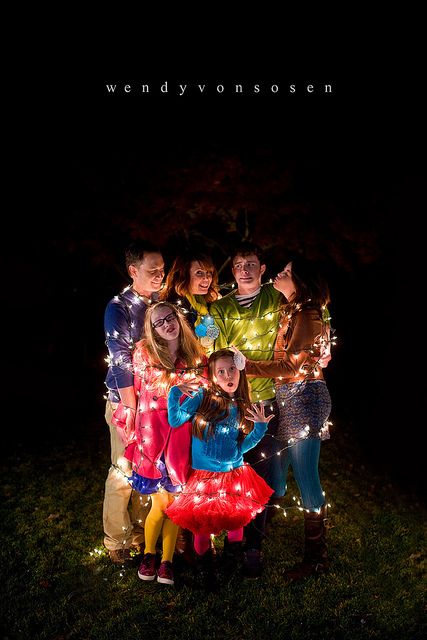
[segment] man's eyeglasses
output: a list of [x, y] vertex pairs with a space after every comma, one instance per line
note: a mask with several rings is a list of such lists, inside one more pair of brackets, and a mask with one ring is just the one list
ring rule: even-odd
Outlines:
[[165, 322], [169, 323], [176, 319], [176, 314], [172, 312], [165, 317], [160, 319], [159, 319], [152, 323], [152, 327], [154, 328], [158, 328], [164, 325]]

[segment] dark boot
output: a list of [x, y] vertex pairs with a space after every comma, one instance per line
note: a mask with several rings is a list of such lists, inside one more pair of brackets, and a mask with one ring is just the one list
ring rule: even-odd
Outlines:
[[258, 578], [262, 575], [263, 569], [263, 555], [260, 549], [253, 548], [251, 549], [246, 549], [244, 553], [243, 561], [243, 565], [242, 572], [244, 577], [254, 579]]
[[329, 566], [326, 541], [326, 530], [327, 508], [324, 504], [319, 513], [315, 512], [304, 512], [304, 531], [305, 535], [304, 556], [303, 561], [284, 573], [285, 577], [291, 580], [295, 581], [312, 575], [324, 573], [328, 570]]
[[183, 561], [185, 565], [194, 566], [195, 562], [194, 539], [193, 533], [186, 529], [180, 528], [178, 534], [176, 543], [175, 547], [175, 551], [179, 559]]
[[207, 592], [215, 592], [218, 588], [218, 576], [216, 562], [216, 557], [210, 548], [201, 556], [196, 553], [196, 561], [195, 566], [196, 576], [201, 587]]
[[231, 575], [240, 573], [243, 561], [243, 541], [229, 542], [227, 536], [224, 540], [224, 546], [221, 561], [222, 568], [225, 574], [231, 576]]

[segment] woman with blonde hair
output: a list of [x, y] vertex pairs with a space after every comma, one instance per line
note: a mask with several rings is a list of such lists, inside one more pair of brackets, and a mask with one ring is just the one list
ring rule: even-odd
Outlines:
[[[128, 413], [133, 410], [120, 404], [115, 413], [116, 426], [123, 428], [123, 436], [127, 443], [125, 455], [132, 463], [132, 476], [130, 480], [134, 489], [143, 494], [151, 496], [152, 506], [145, 523], [145, 544], [144, 555], [138, 571], [139, 577], [145, 581], [154, 580], [157, 572], [157, 581], [166, 584], [174, 584], [172, 561], [179, 528], [165, 514], [166, 509], [181, 490], [181, 485], [187, 481], [190, 469], [191, 425], [187, 423], [177, 430], [169, 426], [167, 408], [167, 397], [170, 387], [175, 384], [195, 382], [201, 385], [206, 361], [203, 350], [183, 316], [172, 303], [158, 302], [146, 311], [145, 326], [145, 337], [136, 344], [133, 359], [135, 393], [138, 398], [133, 428], [129, 429]], [[156, 541], [162, 533], [162, 560], [159, 568], [156, 572]]]

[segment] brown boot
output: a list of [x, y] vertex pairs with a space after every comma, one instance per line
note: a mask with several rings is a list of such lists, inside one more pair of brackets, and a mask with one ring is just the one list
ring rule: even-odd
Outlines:
[[303, 561], [291, 569], [284, 572], [284, 576], [288, 579], [294, 581], [316, 574], [324, 573], [328, 570], [329, 566], [326, 541], [326, 530], [327, 508], [324, 504], [319, 513], [315, 512], [304, 512], [304, 531], [305, 535], [304, 556]]
[[133, 565], [133, 560], [130, 554], [130, 550], [127, 548], [120, 548], [116, 550], [109, 550], [109, 557], [113, 564], [123, 566]]
[[191, 531], [184, 529], [180, 527], [177, 538], [175, 547], [175, 551], [179, 558], [180, 558], [188, 565], [193, 566], [195, 563], [194, 537]]

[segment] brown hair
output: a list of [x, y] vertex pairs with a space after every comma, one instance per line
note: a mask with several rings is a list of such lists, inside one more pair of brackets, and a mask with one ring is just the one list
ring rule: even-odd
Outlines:
[[[211, 437], [215, 431], [216, 421], [224, 419], [228, 417], [230, 410], [231, 398], [215, 381], [215, 362], [222, 357], [228, 357], [233, 358], [234, 353], [229, 349], [220, 349], [211, 354], [208, 361], [208, 378], [210, 382], [210, 387], [206, 390], [201, 404], [193, 421], [193, 435], [199, 439], [203, 439], [203, 434], [207, 423], [208, 429], [207, 438]], [[253, 429], [253, 424], [245, 418], [245, 413], [247, 408], [251, 405], [250, 401], [249, 388], [246, 375], [244, 371], [240, 371], [239, 383], [236, 391], [235, 404], [237, 405], [238, 415], [242, 428], [238, 438], [241, 439]]]
[[185, 297], [190, 293], [190, 281], [191, 279], [190, 270], [192, 262], [199, 262], [203, 268], [212, 272], [212, 282], [205, 296], [205, 301], [209, 304], [218, 298], [218, 273], [210, 257], [203, 254], [188, 254], [179, 256], [176, 258], [166, 278], [165, 285], [160, 294], [160, 300], [170, 300], [177, 295]]
[[282, 318], [289, 323], [284, 336], [290, 336], [293, 332], [295, 325], [298, 311], [302, 309], [312, 309], [317, 311], [322, 322], [324, 309], [330, 302], [330, 294], [327, 282], [314, 263], [309, 261], [302, 256], [298, 256], [290, 257], [286, 264], [291, 262], [291, 276], [295, 289], [295, 293], [292, 298], [283, 304], [282, 309]]
[[160, 249], [156, 246], [144, 240], [136, 240], [128, 245], [125, 250], [125, 261], [127, 270], [132, 265], [138, 266], [142, 263], [148, 253], [157, 253], [161, 254]]
[[235, 258], [238, 256], [245, 257], [249, 255], [255, 255], [259, 259], [260, 265], [265, 264], [265, 260], [264, 253], [263, 249], [258, 245], [254, 243], [244, 242], [239, 245], [235, 247], [230, 255], [231, 263], [231, 267], [233, 268]]
[[327, 305], [330, 301], [329, 287], [326, 281], [319, 271], [315, 264], [308, 261], [301, 256], [297, 256], [287, 261], [291, 263], [291, 275], [295, 288], [295, 294], [292, 299], [292, 303], [321, 309], [323, 306]]

